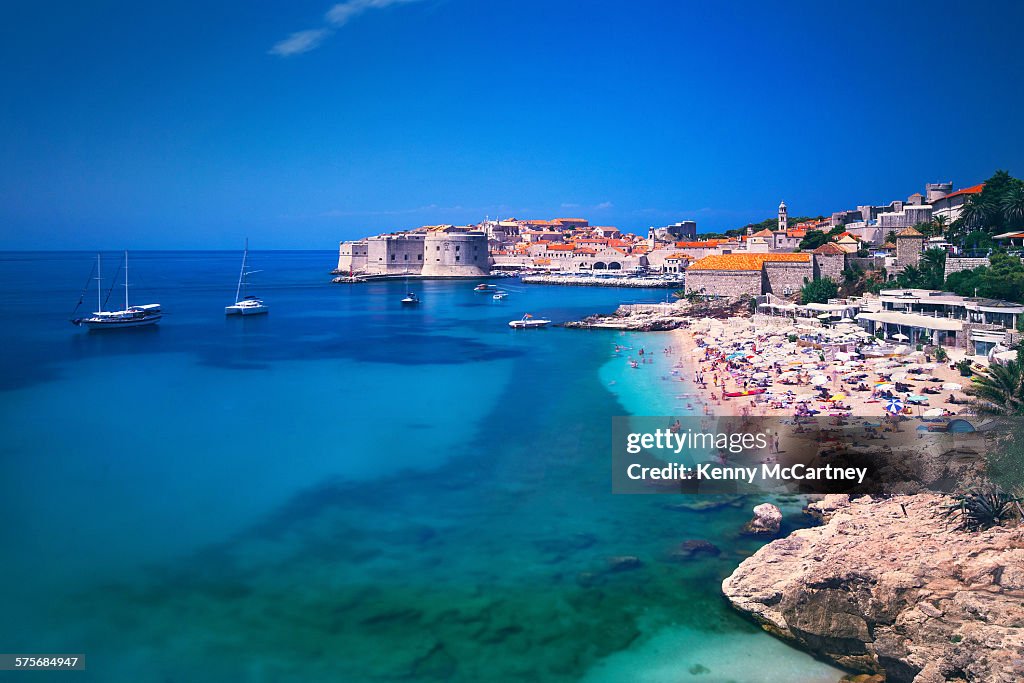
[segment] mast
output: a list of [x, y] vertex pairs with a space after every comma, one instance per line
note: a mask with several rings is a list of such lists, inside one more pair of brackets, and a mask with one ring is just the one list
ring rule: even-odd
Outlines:
[[103, 312], [101, 297], [101, 256], [98, 252], [97, 257], [97, 278], [96, 276], [97, 284], [97, 312]]
[[248, 246], [248, 238], [245, 239], [245, 248], [243, 253], [243, 257], [236, 293], [236, 305], [241, 299], [241, 291], [242, 291], [246, 265]]
[[127, 311], [129, 307], [128, 298], [128, 290], [129, 286], [128, 275], [128, 253], [126, 250], [124, 253], [125, 285], [125, 306], [124, 310]]

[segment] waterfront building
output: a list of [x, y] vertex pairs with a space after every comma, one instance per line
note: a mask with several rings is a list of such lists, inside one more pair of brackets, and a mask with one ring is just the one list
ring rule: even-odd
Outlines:
[[892, 289], [881, 291], [877, 298], [865, 298], [857, 320], [867, 331], [889, 337], [899, 334], [906, 335], [912, 345], [917, 343], [963, 349], [974, 355], [984, 356], [1011, 348], [1018, 342], [1019, 334], [1016, 330], [1018, 321], [1024, 314], [1024, 304], [993, 299], [965, 297], [949, 292], [921, 289]]

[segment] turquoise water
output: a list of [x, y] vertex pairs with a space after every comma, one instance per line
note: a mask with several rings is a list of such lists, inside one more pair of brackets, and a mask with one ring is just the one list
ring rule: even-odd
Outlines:
[[[686, 403], [661, 350], [668, 336], [562, 330], [511, 331], [505, 323], [528, 312], [561, 321], [613, 307], [624, 300], [655, 300], [664, 292], [521, 286], [503, 303], [472, 292], [472, 282], [416, 282], [423, 306], [406, 310], [397, 303], [408, 287], [401, 282], [354, 286], [327, 284], [332, 252], [253, 252], [255, 289], [272, 307], [266, 318], [226, 319], [240, 255], [216, 252], [149, 252], [132, 255], [133, 303], [161, 302], [167, 314], [158, 328], [90, 334], [65, 322], [91, 269], [90, 253], [7, 254], [0, 256], [0, 435], [0, 539], [5, 550], [0, 571], [0, 652], [85, 652], [89, 671], [73, 676], [80, 681], [539, 681], [780, 681], [832, 683], [842, 674], [766, 636], [730, 610], [719, 595], [720, 580], [759, 544], [737, 534], [755, 500], [725, 499], [712, 510], [688, 510], [667, 496], [611, 496], [609, 466], [610, 416], [625, 414], [685, 414]], [[710, 539], [721, 554], [682, 561], [672, 551], [685, 539]], [[633, 370], [614, 344], [651, 349], [656, 363]], [[615, 572], [609, 558], [635, 555], [640, 564]], [[800, 523], [794, 500], [787, 521]]]

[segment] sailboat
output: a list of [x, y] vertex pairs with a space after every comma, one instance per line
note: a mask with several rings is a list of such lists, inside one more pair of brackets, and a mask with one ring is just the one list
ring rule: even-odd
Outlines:
[[[89, 317], [70, 320], [74, 324], [85, 327], [91, 330], [136, 327], [155, 324], [163, 317], [160, 304], [129, 305], [128, 252], [124, 252], [124, 265], [125, 279], [124, 283], [125, 301], [124, 311], [103, 311], [104, 303], [101, 299], [102, 292], [101, 281], [101, 256], [97, 254], [96, 272], [97, 290], [97, 306], [98, 310]], [[79, 305], [83, 302], [80, 298]]]
[[241, 268], [237, 286], [235, 303], [225, 307], [225, 315], [244, 315], [266, 314], [270, 308], [259, 298], [252, 295], [246, 295], [247, 276], [261, 271], [247, 271], [248, 238], [246, 239]]

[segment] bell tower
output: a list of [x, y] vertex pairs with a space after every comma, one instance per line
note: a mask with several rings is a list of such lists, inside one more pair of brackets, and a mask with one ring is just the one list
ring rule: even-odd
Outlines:
[[787, 208], [785, 202], [780, 202], [778, 213], [778, 230], [783, 231], [788, 230], [788, 219]]

